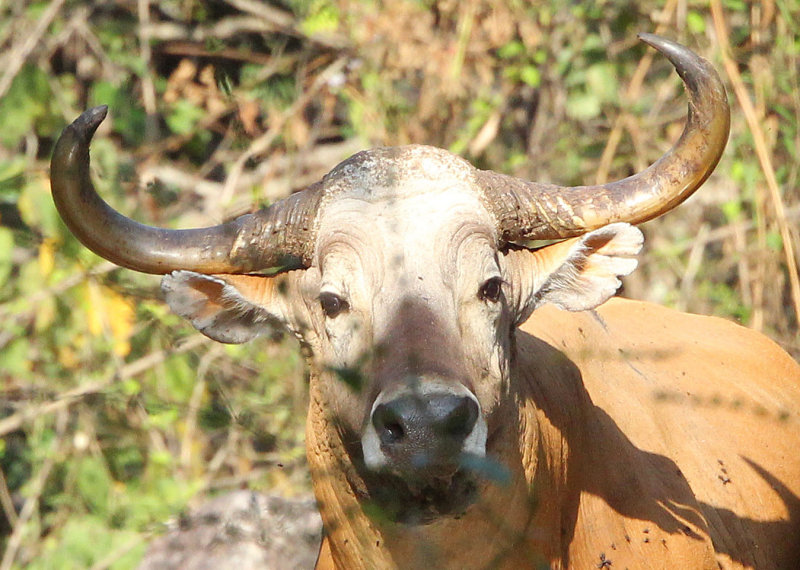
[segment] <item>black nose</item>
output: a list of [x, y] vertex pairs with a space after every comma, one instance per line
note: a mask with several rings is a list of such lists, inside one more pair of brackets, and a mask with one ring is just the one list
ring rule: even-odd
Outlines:
[[394, 467], [400, 470], [423, 470], [434, 467], [452, 465], [457, 462], [465, 440], [473, 430], [478, 419], [479, 409], [477, 402], [472, 397], [450, 394], [409, 394], [378, 405], [373, 412], [372, 423], [378, 435], [382, 449]]

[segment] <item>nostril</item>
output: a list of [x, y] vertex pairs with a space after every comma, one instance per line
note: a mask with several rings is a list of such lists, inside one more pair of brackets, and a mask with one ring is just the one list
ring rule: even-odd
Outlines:
[[386, 445], [398, 443], [405, 437], [405, 432], [399, 414], [389, 406], [381, 403], [373, 412], [372, 422], [382, 444]]
[[380, 434], [381, 443], [387, 444], [396, 443], [403, 439], [405, 434], [402, 427], [399, 423], [393, 422], [385, 425], [383, 430]]
[[475, 425], [479, 415], [479, 411], [477, 403], [472, 399], [464, 396], [447, 415], [442, 425], [443, 432], [450, 437], [461, 439], [466, 438], [471, 432]]

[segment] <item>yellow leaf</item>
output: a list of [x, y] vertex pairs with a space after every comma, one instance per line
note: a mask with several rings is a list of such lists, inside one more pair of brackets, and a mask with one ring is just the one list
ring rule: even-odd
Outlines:
[[55, 263], [55, 240], [52, 238], [46, 238], [39, 247], [38, 262], [41, 275], [45, 278], [49, 277], [53, 270]]
[[114, 341], [114, 352], [120, 356], [126, 356], [130, 351], [131, 347], [129, 341], [133, 331], [135, 311], [131, 302], [111, 289], [105, 288], [107, 314], [110, 320], [110, 327]]
[[130, 351], [130, 338], [133, 332], [135, 313], [132, 303], [112, 289], [98, 284], [90, 280], [87, 284], [87, 318], [89, 331], [94, 336], [110, 333], [113, 341], [113, 351], [120, 356], [126, 356]]
[[35, 314], [34, 327], [36, 332], [43, 332], [50, 328], [56, 320], [56, 299], [52, 295], [40, 300]]
[[104, 311], [102, 299], [98, 284], [93, 281], [87, 281], [86, 296], [87, 320], [88, 328], [91, 335], [96, 337], [101, 335], [104, 329], [103, 317]]
[[73, 347], [66, 346], [58, 348], [58, 360], [61, 365], [65, 368], [71, 370], [76, 368], [80, 362], [75, 352], [72, 348]]

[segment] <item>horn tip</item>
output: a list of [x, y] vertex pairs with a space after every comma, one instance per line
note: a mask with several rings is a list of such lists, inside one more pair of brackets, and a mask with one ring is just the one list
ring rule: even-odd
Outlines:
[[682, 47], [672, 41], [659, 35], [649, 33], [641, 32], [636, 35], [638, 39], [656, 49], [662, 52], [671, 48], [673, 49]]
[[94, 107], [83, 112], [70, 126], [74, 130], [85, 139], [89, 139], [91, 137], [107, 115], [108, 109], [108, 105], [103, 105]]
[[700, 88], [713, 90], [724, 95], [724, 89], [717, 73], [710, 63], [688, 48], [676, 42], [654, 34], [646, 33], [640, 33], [636, 36], [642, 41], [655, 49], [665, 56], [670, 61], [690, 92], [690, 96], [697, 95]]

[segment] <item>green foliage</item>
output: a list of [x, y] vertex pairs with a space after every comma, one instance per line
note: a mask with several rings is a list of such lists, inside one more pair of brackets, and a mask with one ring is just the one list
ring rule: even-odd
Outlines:
[[177, 134], [182, 135], [189, 134], [196, 130], [197, 125], [206, 113], [203, 109], [186, 100], [179, 100], [173, 106], [170, 112], [166, 117], [167, 124], [171, 131]]
[[109, 555], [127, 550], [108, 567], [112, 569], [131, 569], [136, 567], [138, 561], [145, 552], [145, 545], [140, 536], [134, 531], [109, 528], [106, 521], [101, 518], [90, 515], [68, 519], [56, 533], [45, 540], [41, 555], [27, 564], [26, 568], [33, 570], [49, 570], [53, 568], [82, 570], [91, 567]]
[[0, 144], [8, 148], [16, 148], [26, 135], [33, 134], [44, 136], [50, 135], [56, 131], [57, 113], [54, 96], [46, 72], [35, 65], [25, 64], [16, 76], [6, 95], [0, 101]]
[[335, 3], [325, 0], [316, 0], [309, 3], [304, 11], [305, 15], [299, 28], [308, 36], [333, 32], [338, 30], [340, 23], [340, 12]]
[[93, 84], [91, 88], [90, 103], [93, 106], [104, 104], [113, 109], [115, 130], [125, 139], [126, 143], [132, 146], [138, 146], [143, 142], [145, 129], [145, 111], [136, 100], [130, 97], [131, 84], [125, 84], [118, 85], [107, 81], [100, 81]]
[[[115, 208], [147, 223], [178, 228], [216, 222], [275, 200], [274, 183], [289, 192], [320, 176], [334, 164], [316, 164], [316, 156], [335, 156], [334, 162], [357, 146], [433, 143], [467, 156], [478, 165], [541, 181], [567, 184], [593, 183], [609, 136], [616, 125], [621, 139], [607, 160], [607, 178], [622, 178], [659, 157], [679, 135], [686, 105], [680, 82], [663, 58], [655, 58], [638, 95], [628, 95], [634, 72], [648, 49], [633, 40], [636, 32], [655, 30], [663, 2], [425, 2], [407, 0], [387, 5], [332, 0], [290, 0], [281, 25], [248, 8], [259, 3], [151, 2], [150, 59], [143, 54], [136, 2], [66, 3], [42, 36], [20, 50], [50, 2], [7, 3], [0, 7], [0, 43], [24, 60], [0, 98], [0, 417], [19, 418], [18, 426], [0, 438], [0, 467], [14, 499], [37, 501], [29, 520], [23, 521], [15, 565], [28, 568], [135, 567], [147, 539], [197, 495], [240, 484], [295, 493], [309, 489], [302, 443], [306, 405], [304, 366], [292, 339], [223, 347], [203, 341], [163, 305], [155, 278], [113, 268], [86, 250], [62, 225], [49, 194], [47, 164], [58, 131], [87, 106], [109, 104], [110, 115], [91, 145], [96, 187]], [[694, 200], [680, 212], [646, 224], [647, 250], [635, 275], [626, 280], [626, 294], [744, 323], [763, 322], [764, 330], [798, 353], [797, 322], [786, 277], [790, 266], [754, 142], [732, 95], [732, 137], [721, 164]], [[797, 227], [800, 138], [799, 9], [796, 2], [778, 1], [769, 21], [757, 21], [751, 4], [739, 0], [724, 1], [736, 61], [767, 134], [770, 152], [791, 227]], [[715, 27], [706, 4], [689, 3], [684, 25], [668, 14], [664, 35], [682, 40], [722, 69], [718, 49], [707, 32]], [[224, 184], [234, 163], [243, 159], [243, 177], [251, 181], [228, 197]], [[353, 370], [339, 370], [343, 383], [360, 390], [364, 380]], [[152, 166], [167, 166], [172, 178], [141, 180]], [[50, 460], [53, 466], [38, 493], [34, 482]], [[503, 473], [487, 462], [476, 467], [501, 481]], [[339, 157], [329, 149], [352, 142]], [[0, 536], [0, 552], [9, 544], [9, 534]], [[330, 65], [346, 64], [324, 76]]]

